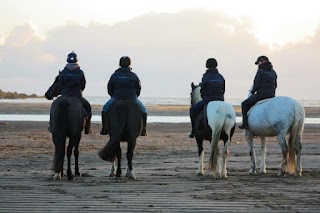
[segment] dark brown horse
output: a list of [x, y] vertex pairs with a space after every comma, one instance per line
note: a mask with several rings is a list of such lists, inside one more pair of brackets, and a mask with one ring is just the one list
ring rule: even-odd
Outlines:
[[[107, 113], [108, 120], [107, 129], [109, 136], [110, 134], [110, 139], [103, 149], [99, 153], [99, 157], [104, 160], [109, 161], [113, 163], [110, 176], [115, 176], [120, 179], [121, 175], [121, 151], [120, 142], [125, 140], [128, 144], [127, 152], [126, 157], [127, 155], [128, 166], [126, 176], [130, 179], [135, 179], [132, 164], [133, 154], [135, 147], [136, 143], [136, 139], [140, 134], [142, 126], [141, 111], [139, 107], [134, 100], [118, 100], [111, 104]], [[117, 169], [114, 175], [114, 163], [117, 158]]]
[[[63, 170], [64, 160], [66, 149], [66, 139], [69, 138], [69, 143], [67, 147], [67, 152], [68, 164], [67, 175], [69, 180], [72, 180], [73, 178], [71, 167], [71, 157], [73, 148], [74, 148], [75, 166], [75, 175], [80, 176], [78, 163], [79, 151], [79, 145], [81, 138], [81, 133], [84, 126], [84, 122], [85, 114], [83, 109], [83, 105], [80, 99], [76, 97], [70, 96], [61, 96], [52, 102], [50, 113], [50, 125], [49, 129], [52, 134], [52, 139], [55, 146], [54, 165], [54, 173], [55, 171], [54, 179], [60, 179], [63, 175]], [[56, 80], [46, 93], [46, 97], [53, 97], [59, 94], [59, 88], [57, 85], [57, 81]]]

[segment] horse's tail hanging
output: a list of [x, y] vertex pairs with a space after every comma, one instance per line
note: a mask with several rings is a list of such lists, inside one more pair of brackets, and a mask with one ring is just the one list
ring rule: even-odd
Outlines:
[[225, 113], [221, 112], [219, 112], [215, 114], [217, 115], [217, 116], [213, 123], [209, 123], [210, 128], [211, 126], [212, 131], [211, 148], [211, 152], [209, 162], [209, 167], [211, 170], [211, 171], [216, 169], [215, 167], [217, 163], [219, 153], [218, 150], [218, 142], [220, 138], [220, 136], [225, 119]]
[[[301, 149], [301, 141], [302, 134], [304, 127], [304, 123], [305, 113], [303, 108], [300, 104], [296, 103], [295, 110], [294, 121], [292, 125], [290, 130], [290, 134], [288, 146], [289, 147], [288, 166], [289, 173], [293, 174], [295, 171], [295, 166], [296, 148]], [[296, 147], [296, 146], [300, 146], [300, 147]]]
[[120, 142], [120, 140], [126, 124], [126, 121], [128, 113], [127, 110], [121, 110], [118, 114], [120, 115], [119, 118], [118, 122], [119, 126], [116, 130], [116, 131], [112, 133], [112, 136], [110, 136], [110, 139], [103, 149], [98, 153], [99, 157], [103, 160], [112, 162], [115, 160], [116, 156], [116, 152], [115, 148]]

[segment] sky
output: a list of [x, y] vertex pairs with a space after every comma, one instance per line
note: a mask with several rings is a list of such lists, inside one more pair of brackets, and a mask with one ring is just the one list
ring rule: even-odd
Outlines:
[[245, 99], [252, 84], [257, 68], [254, 62], [259, 55], [267, 55], [278, 75], [278, 83], [277, 96], [288, 96], [302, 100], [316, 100], [320, 99], [316, 91], [320, 91], [318, 60], [320, 53], [320, 14], [315, 0], [294, 1], [228, 0], [221, 1], [211, 0], [134, 0], [111, 1], [105, 0], [52, 0], [0, 0], [0, 90], [5, 91], [43, 95], [51, 84], [58, 72], [65, 67], [67, 54], [74, 50], [78, 55], [80, 67], [85, 73], [87, 84], [83, 96], [108, 96], [107, 85], [109, 78], [117, 68], [120, 57], [126, 55], [132, 59], [132, 71], [139, 76], [142, 86], [141, 97], [189, 97], [192, 82], [199, 83], [205, 70], [205, 62], [209, 57], [217, 58], [219, 72], [223, 75], [226, 81], [225, 99]]

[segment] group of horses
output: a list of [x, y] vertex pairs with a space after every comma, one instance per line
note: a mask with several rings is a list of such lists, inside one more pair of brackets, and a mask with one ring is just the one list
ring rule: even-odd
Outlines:
[[[261, 137], [262, 158], [259, 173], [266, 173], [266, 166], [265, 162], [266, 152], [266, 137], [271, 137], [276, 136], [282, 150], [283, 159], [281, 167], [278, 175], [284, 175], [288, 173], [302, 176], [301, 157], [301, 139], [304, 126], [304, 120], [305, 116], [303, 107], [296, 101], [288, 97], [276, 97], [269, 100], [258, 103], [251, 110], [248, 118], [249, 124], [249, 129], [245, 130], [245, 137], [249, 146], [250, 150], [251, 165], [249, 173], [253, 176], [256, 172], [256, 168], [255, 151], [253, 141], [254, 137]], [[198, 166], [197, 175], [204, 175], [204, 166], [203, 162], [204, 158], [203, 141], [207, 140], [211, 142], [211, 149], [209, 162], [210, 174], [218, 178], [222, 177], [227, 178], [227, 160], [229, 153], [228, 147], [231, 143], [236, 123], [236, 114], [234, 108], [230, 103], [223, 101], [211, 101], [198, 116], [196, 124], [196, 131], [195, 138], [197, 143], [199, 160]], [[78, 163], [79, 153], [79, 145], [81, 138], [81, 133], [85, 124], [85, 115], [81, 101], [78, 98], [70, 96], [61, 96], [52, 102], [50, 113], [50, 124], [49, 129], [52, 134], [52, 139], [55, 146], [54, 163], [54, 179], [61, 179], [63, 175], [63, 169], [65, 153], [67, 154], [68, 164], [67, 175], [68, 179], [72, 181], [73, 177], [71, 167], [71, 158], [74, 147], [75, 167], [75, 175], [80, 176]], [[137, 138], [140, 134], [142, 126], [141, 112], [135, 101], [129, 100], [118, 100], [110, 106], [107, 114], [108, 118], [107, 130], [110, 138], [106, 145], [98, 154], [101, 159], [112, 162], [110, 175], [121, 179], [121, 149], [120, 145], [121, 141], [126, 141], [128, 145], [126, 156], [127, 156], [128, 166], [126, 176], [130, 179], [135, 179], [132, 164], [133, 154], [135, 147]], [[195, 85], [192, 83], [190, 97], [192, 106], [201, 100], [200, 89], [200, 85]], [[218, 141], [223, 139], [224, 143], [222, 169], [220, 162]], [[55, 94], [54, 87], [48, 88], [52, 94]], [[67, 137], [69, 141], [67, 148], [67, 153], [65, 151]], [[287, 143], [286, 139], [286, 135], [290, 135]]]

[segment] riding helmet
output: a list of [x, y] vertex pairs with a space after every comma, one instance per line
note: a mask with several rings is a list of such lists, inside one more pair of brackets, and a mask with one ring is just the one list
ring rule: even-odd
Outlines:
[[269, 61], [269, 59], [265, 56], [259, 56], [256, 61], [255, 64], [257, 65], [260, 61], [264, 62], [265, 61]]
[[210, 59], [207, 59], [206, 63], [206, 67], [209, 68], [216, 68], [218, 64], [217, 63], [216, 59], [212, 58], [208, 58]]
[[78, 61], [77, 57], [77, 53], [76, 55], [72, 50], [72, 52], [68, 54], [67, 58], [67, 62], [70, 63], [76, 63]]
[[121, 67], [129, 67], [131, 64], [131, 60], [128, 56], [124, 56], [120, 58], [119, 65]]

